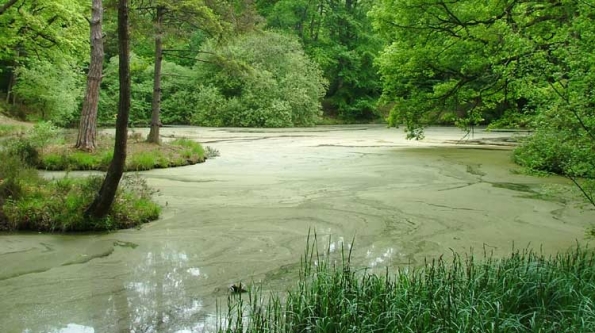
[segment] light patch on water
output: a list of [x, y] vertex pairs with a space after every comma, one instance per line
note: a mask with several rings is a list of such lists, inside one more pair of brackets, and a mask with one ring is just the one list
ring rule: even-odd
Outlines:
[[182, 328], [175, 331], [174, 333], [185, 333], [208, 332], [213, 332], [217, 331], [217, 327], [223, 331], [227, 330], [227, 326], [225, 321], [219, 322], [216, 316], [212, 315], [208, 315], [202, 320], [198, 322], [191, 325], [191, 327]]
[[[383, 253], [377, 256], [373, 253], [372, 249], [368, 249], [365, 256], [372, 259], [369, 262], [369, 267], [375, 267], [383, 263], [393, 257], [395, 252], [394, 248], [387, 248]], [[374, 248], [374, 246], [371, 247]]]
[[127, 285], [129, 289], [136, 291], [138, 294], [143, 295], [148, 295], [152, 292], [151, 288], [147, 283], [141, 282], [132, 282]]
[[[95, 333], [95, 329], [92, 327], [77, 324], [71, 323], [66, 326], [67, 327], [61, 328], [57, 328], [50, 331], [48, 332], [53, 333]], [[32, 333], [33, 331], [29, 329], [26, 329], [22, 332], [27, 333]]]
[[[330, 253], [334, 253], [337, 249], [342, 249], [344, 245], [344, 239], [343, 237], [339, 237], [338, 240], [329, 244], [329, 251]], [[348, 244], [348, 249], [350, 248], [350, 244]]]

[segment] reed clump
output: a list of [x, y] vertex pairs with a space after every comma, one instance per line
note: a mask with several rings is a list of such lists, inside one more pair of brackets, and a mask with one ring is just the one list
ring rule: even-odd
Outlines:
[[595, 256], [592, 250], [578, 246], [571, 251], [548, 257], [529, 250], [513, 250], [508, 258], [495, 258], [485, 254], [479, 261], [475, 257], [455, 254], [452, 260], [440, 258], [426, 262], [422, 267], [409, 267], [379, 276], [363, 270], [355, 270], [350, 263], [351, 253], [343, 254], [338, 264], [332, 264], [329, 256], [319, 254], [311, 243], [302, 260], [299, 280], [295, 288], [283, 294], [264, 295], [259, 289], [252, 290], [245, 296], [237, 295], [229, 297], [225, 320], [220, 322], [219, 332], [595, 332]]

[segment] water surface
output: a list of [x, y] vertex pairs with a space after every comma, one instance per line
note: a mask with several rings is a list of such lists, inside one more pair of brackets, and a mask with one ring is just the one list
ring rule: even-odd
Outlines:
[[426, 257], [434, 258], [452, 251], [481, 253], [485, 250], [497, 256], [507, 255], [513, 247], [531, 247], [551, 254], [584, 241], [585, 231], [595, 215], [592, 211], [583, 211], [563, 197], [547, 198], [548, 184], [565, 184], [561, 178], [537, 178], [510, 172], [518, 168], [510, 160], [509, 134], [476, 131], [473, 139], [452, 128], [430, 128], [423, 142], [405, 141], [403, 131], [377, 126], [349, 126], [282, 130], [181, 128], [162, 128], [165, 138], [182, 136], [189, 137], [219, 150], [222, 156], [199, 165], [143, 172], [150, 185], [160, 190], [155, 199], [164, 206], [162, 218], [141, 228], [105, 234], [84, 235], [0, 234], [0, 332], [185, 332], [200, 331], [211, 322], [217, 300], [225, 302], [228, 284], [239, 282], [263, 282], [265, 290], [282, 290], [293, 283], [309, 230], [315, 229], [322, 243], [328, 243], [335, 252], [355, 237], [354, 262], [358, 267], [391, 268], [421, 264]]

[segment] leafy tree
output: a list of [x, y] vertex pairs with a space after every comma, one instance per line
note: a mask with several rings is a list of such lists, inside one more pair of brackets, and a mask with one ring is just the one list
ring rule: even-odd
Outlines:
[[46, 60], [34, 61], [36, 60], [30, 60], [27, 65], [19, 68], [17, 72], [19, 79], [13, 89], [15, 95], [18, 95], [21, 102], [27, 104], [29, 108], [39, 113], [41, 120], [50, 120], [54, 123], [61, 126], [66, 126], [72, 124], [76, 118], [82, 92], [81, 85], [83, 77], [80, 68], [76, 65], [71, 63], [66, 60], [56, 60], [52, 63]]
[[378, 61], [384, 85], [383, 96], [385, 102], [394, 104], [389, 120], [392, 125], [404, 123], [411, 137], [420, 137], [422, 126], [440, 120], [451, 121], [464, 127], [482, 122], [486, 116], [499, 117], [506, 113], [535, 114], [549, 87], [548, 82], [552, 80], [551, 69], [564, 60], [556, 54], [556, 50], [563, 49], [568, 42], [567, 27], [576, 5], [564, 2], [519, 1], [515, 0], [480, 3], [469, 1], [446, 2], [441, 0], [416, 0], [406, 3], [395, 0], [384, 0], [375, 6], [371, 14], [377, 29], [390, 44], [382, 53]]
[[28, 61], [64, 61], [77, 64], [80, 59], [85, 59], [87, 52], [86, 39], [88, 26], [84, 17], [85, 7], [82, 0], [39, 0], [37, 1], [9, 1], [0, 6], [0, 61], [6, 61], [11, 63], [10, 69], [12, 73], [7, 90], [7, 100], [15, 101], [12, 90], [18, 80], [16, 76], [19, 67], [28, 65]]
[[517, 162], [530, 167], [565, 174], [581, 187], [589, 200], [594, 204], [592, 192], [577, 177], [594, 177], [595, 163], [595, 98], [593, 94], [595, 37], [594, 22], [595, 6], [583, 1], [530, 1], [510, 0], [493, 2], [426, 0], [382, 0], [374, 8], [371, 14], [376, 28], [390, 44], [382, 53], [378, 62], [384, 85], [383, 100], [394, 105], [389, 120], [394, 126], [404, 122], [409, 137], [423, 138], [423, 127], [441, 118], [465, 127], [482, 122], [485, 116], [506, 117], [514, 119], [516, 115], [529, 116], [533, 120], [528, 124], [536, 129], [536, 134], [516, 152]]
[[[160, 114], [161, 121], [165, 124], [188, 124], [194, 104], [190, 104], [185, 96], [191, 95], [197, 90], [193, 79], [195, 75], [192, 69], [164, 60], [162, 65], [161, 86], [162, 96], [162, 110]], [[149, 124], [151, 117], [151, 107], [154, 78], [154, 67], [150, 59], [143, 58], [135, 54], [131, 54], [130, 61], [132, 86], [131, 90], [132, 98], [131, 102], [130, 119], [130, 124]], [[119, 59], [114, 56], [108, 63], [105, 69], [98, 114], [99, 121], [105, 124], [113, 124], [115, 120], [114, 112], [117, 108], [119, 91], [118, 74]]]
[[107, 215], [115, 197], [125, 167], [127, 140], [127, 130], [131, 99], [131, 88], [129, 59], [130, 55], [128, 14], [129, 10], [129, 0], [118, 0], [118, 30], [119, 52], [119, 68], [120, 94], [117, 119], [116, 124], [116, 133], [113, 158], [99, 192], [85, 213], [85, 216], [96, 218], [102, 218]]
[[102, 27], [103, 11], [102, 0], [92, 0], [92, 13], [90, 22], [90, 34], [91, 56], [89, 70], [87, 77], [87, 84], [81, 116], [78, 135], [75, 147], [82, 150], [91, 151], [95, 149], [96, 141], [98, 104], [104, 57], [102, 34]]
[[273, 32], [256, 32], [236, 38], [225, 44], [211, 43], [204, 48], [202, 57], [196, 67], [197, 72], [196, 85], [198, 92], [192, 95], [191, 101], [195, 103], [197, 108], [192, 118], [193, 124], [209, 126], [243, 126], [266, 127], [311, 126], [320, 115], [320, 99], [324, 93], [326, 83], [318, 66], [305, 55], [299, 43], [294, 38]]
[[371, 119], [376, 117], [376, 102], [381, 92], [380, 81], [373, 64], [374, 60], [382, 45], [382, 41], [373, 33], [371, 23], [367, 16], [373, 2], [369, 0], [284, 0], [276, 1], [260, 0], [257, 4], [261, 12], [266, 16], [269, 27], [292, 31], [299, 37], [306, 51], [320, 66], [329, 82], [329, 88], [326, 94], [326, 111], [339, 114], [344, 120]]
[[162, 89], [161, 88], [161, 75], [163, 56], [164, 51], [163, 44], [163, 37], [167, 30], [173, 30], [178, 33], [178, 36], [183, 33], [187, 35], [189, 30], [198, 27], [211, 32], [216, 33], [222, 31], [218, 19], [209, 6], [202, 0], [186, 0], [166, 1], [157, 0], [145, 3], [138, 9], [152, 12], [153, 17], [155, 50], [154, 55], [154, 76], [153, 93], [151, 110], [152, 110], [150, 131], [146, 141], [153, 143], [159, 143], [159, 129], [161, 125], [160, 117]]

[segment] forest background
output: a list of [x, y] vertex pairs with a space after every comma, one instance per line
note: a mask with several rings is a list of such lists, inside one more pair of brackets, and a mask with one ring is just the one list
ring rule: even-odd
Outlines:
[[[564, 174], [582, 187], [589, 201], [594, 202], [587, 179], [595, 177], [595, 99], [593, 91], [595, 79], [595, 6], [586, 1], [531, 1], [509, 0], [495, 2], [420, 0], [178, 0], [174, 1], [146, 0], [130, 3], [132, 100], [129, 123], [133, 126], [179, 124], [210, 126], [288, 127], [320, 124], [386, 121], [392, 126], [403, 126], [409, 138], [423, 139], [423, 127], [432, 124], [457, 125], [463, 128], [486, 124], [489, 128], [521, 128], [533, 130], [533, 135], [515, 151], [515, 161], [533, 170]], [[102, 62], [97, 119], [99, 125], [114, 126], [119, 92], [115, 1], [49, 0], [6, 0], [0, 7], [0, 112], [26, 120], [46, 120], [63, 127], [76, 127], [80, 121], [90, 56], [89, 34], [93, 21], [91, 7], [100, 4], [102, 16], [101, 40], [105, 58]]]

